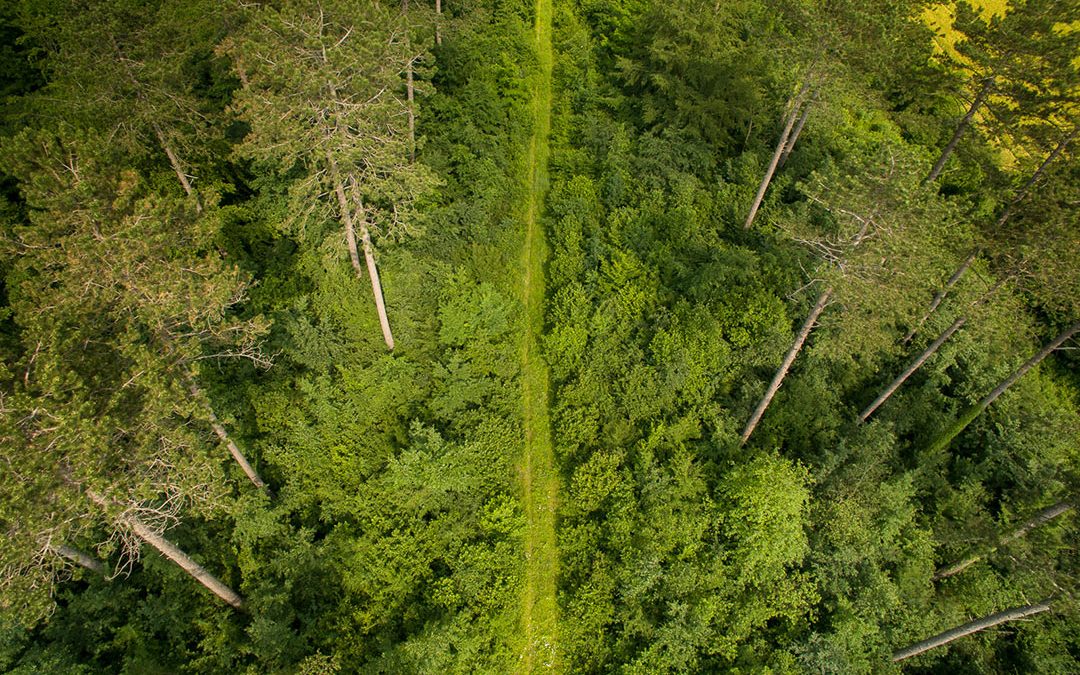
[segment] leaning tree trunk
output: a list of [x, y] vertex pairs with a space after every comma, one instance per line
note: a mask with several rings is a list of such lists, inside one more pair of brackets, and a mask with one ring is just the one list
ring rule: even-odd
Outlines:
[[984, 79], [983, 84], [965, 115], [958, 124], [952, 137], [943, 150], [939, 158], [932, 168], [925, 180], [926, 184], [932, 182], [938, 178], [948, 160], [977, 112], [987, 99], [995, 83], [995, 78], [991, 76]]
[[[179, 566], [197, 581], [229, 605], [237, 609], [243, 609], [243, 600], [239, 595], [192, 559], [179, 548], [132, 514], [122, 514], [118, 520], [121, 525], [127, 528], [141, 540], [149, 544], [171, 561]], [[106, 508], [109, 500], [89, 489], [86, 494], [94, 503]]]
[[1051, 606], [1048, 599], [1038, 603], [1014, 608], [985, 617], [965, 624], [895, 652], [892, 657], [892, 662], [899, 662], [949, 643], [960, 638], [1004, 623], [1021, 619], [1050, 610]]
[[202, 405], [209, 419], [211, 426], [218, 437], [226, 446], [230, 454], [240, 467], [249, 480], [258, 488], [269, 493], [269, 488], [249, 462], [246, 457], [233, 441], [217, 417], [203, 392], [193, 383], [189, 383], [189, 390], [194, 398]]
[[383, 336], [388, 349], [392, 351], [395, 345], [386, 310], [379, 274], [376, 263], [369, 231], [364, 213], [364, 207], [359, 197], [355, 192], [354, 184], [354, 196], [357, 203], [362, 248], [364, 252], [366, 266], [370, 280]]
[[777, 169], [782, 168], [785, 164], [800, 136], [807, 120], [817, 94], [803, 106], [803, 111], [789, 138], [779, 159]]
[[1067, 328], [1053, 340], [1020, 367], [986, 396], [963, 413], [956, 423], [947, 429], [929, 448], [929, 452], [934, 453], [944, 450], [951, 442], [961, 432], [980, 414], [984, 411], [1003, 393], [1032, 368], [1037, 365], [1056, 349], [1080, 330], [1080, 320]]
[[1044, 160], [1032, 175], [1025, 183], [1006, 207], [997, 221], [994, 227], [999, 228], [1005, 224], [1011, 216], [1016, 205], [1024, 200], [1052, 162], [1057, 159], [1080, 130], [1080, 125], [1069, 134], [1060, 141], [1054, 149]]
[[[371, 284], [384, 341], [390, 350], [394, 349], [394, 340], [385, 307], [381, 284], [375, 260], [369, 231], [363, 218], [362, 205], [360, 203], [360, 214], [361, 237], [365, 258], [366, 268]], [[358, 277], [363, 277], [364, 269], [361, 265], [357, 246], [355, 225], [346, 195], [343, 182], [338, 170], [337, 163], [328, 149], [327, 157], [343, 223], [345, 228], [346, 238], [352, 264]], [[355, 193], [355, 184], [352, 187]]]
[[819, 297], [814, 307], [809, 315], [762, 398], [750, 418], [741, 436], [741, 444], [745, 444], [753, 432], [778, 389], [814, 326], [815, 322], [824, 309], [832, 292], [832, 288], [828, 288]]
[[919, 368], [966, 322], [966, 317], [960, 317], [930, 345], [870, 404], [860, 413], [859, 421], [864, 422], [879, 407]]
[[202, 211], [202, 205], [200, 200], [194, 190], [177, 156], [166, 139], [164, 134], [156, 124], [154, 127], [155, 133], [161, 145], [169, 160], [170, 164], [174, 171], [186, 194], [194, 199], [196, 209], [197, 213]]
[[980, 553], [964, 559], [939, 570], [931, 577], [931, 581], [938, 581], [958, 574], [969, 567], [997, 551], [1000, 547], [1024, 536], [1037, 527], [1050, 521], [1074, 508], [1070, 502], [1060, 502], [1042, 511], [1002, 538], [998, 544]]
[[59, 556], [77, 564], [95, 573], [103, 576], [107, 576], [107, 570], [104, 563], [91, 555], [73, 547], [66, 545], [57, 545], [49, 544], [48, 549]]
[[228, 604], [237, 609], [243, 609], [243, 600], [239, 595], [193, 560], [179, 548], [160, 535], [140, 520], [132, 516], [124, 516], [123, 521], [135, 535], [158, 550], [164, 556], [179, 566], [192, 577]]
[[1000, 384], [978, 403], [980, 410], [984, 410], [991, 404], [1003, 393], [1032, 368], [1039, 363], [1071, 337], [1080, 330], [1080, 320], [1067, 328], [1034, 356], [1026, 362], [1015, 372]]
[[947, 281], [943, 288], [936, 294], [927, 310], [924, 314], [904, 338], [903, 343], [906, 344], [911, 341], [920, 328], [939, 307], [949, 292], [967, 272], [978, 256], [979, 248], [970, 253], [960, 266]]
[[758, 189], [744, 225], [744, 229], [749, 229], [752, 225], [767, 189], [777, 168], [781, 156], [786, 148], [807, 91], [809, 87], [808, 81], [801, 88], [799, 92], [791, 101], [791, 109], [788, 115], [782, 132]]

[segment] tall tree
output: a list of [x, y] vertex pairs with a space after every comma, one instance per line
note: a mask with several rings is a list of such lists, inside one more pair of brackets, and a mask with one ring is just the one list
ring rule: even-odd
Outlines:
[[[33, 208], [31, 226], [15, 229], [16, 271], [25, 277], [11, 300], [24, 332], [23, 341], [42, 343], [39, 353], [51, 355], [62, 368], [79, 368], [70, 350], [78, 350], [79, 340], [103, 340], [118, 363], [112, 367], [131, 378], [118, 385], [123, 389], [153, 388], [154, 395], [141, 400], [139, 424], [171, 417], [178, 409], [212, 427], [219, 422], [196, 383], [199, 364], [209, 359], [246, 359], [261, 367], [270, 365], [258, 343], [268, 327], [262, 318], [241, 319], [231, 311], [246, 296], [248, 281], [221, 257], [212, 240], [219, 229], [217, 210], [200, 213], [184, 201], [151, 194], [136, 172], [122, 169], [122, 160], [104, 140], [67, 129], [68, 141], [48, 132], [25, 134], [6, 146], [11, 171], [22, 179], [22, 195]], [[223, 439], [253, 484], [265, 486], [230, 439]], [[72, 332], [59, 341], [52, 337], [61, 327]]]
[[975, 554], [941, 568], [934, 573], [932, 580], [937, 581], [956, 575], [989, 556], [1008, 543], [1025, 536], [1034, 529], [1074, 509], [1071, 503], [1062, 501], [1042, 510], [1013, 530], [1000, 538], [997, 543]]
[[[780, 163], [782, 156], [790, 152], [789, 145], [793, 148], [795, 139], [792, 132], [797, 120], [801, 119], [800, 113], [809, 113], [809, 107], [806, 99], [810, 86], [808, 82], [802, 85], [799, 91], [789, 102], [784, 125], [751, 205], [750, 209], [744, 224], [744, 229], [748, 229], [752, 226], [766, 191]], [[805, 124], [805, 119], [800, 120]]]
[[789, 370], [801, 350], [814, 326], [829, 300], [833, 290], [831, 287], [824, 290], [818, 297], [814, 305], [766, 390], [749, 419], [740, 436], [740, 443], [745, 444], [752, 434], [764, 413], [779, 389]]
[[[148, 509], [129, 506], [111, 517], [120, 528], [133, 534], [137, 539], [150, 545], [222, 600], [236, 609], [243, 609], [243, 600], [237, 593], [195, 561], [178, 547], [163, 536], [164, 525], [160, 524], [150, 524], [138, 514]], [[107, 512], [116, 510], [116, 504], [111, 504], [110, 500], [92, 490], [87, 490], [87, 496], [92, 502]], [[128, 547], [134, 549], [133, 558], [138, 556], [137, 547]], [[153, 515], [159, 516], [161, 512], [154, 512]]]
[[1075, 55], [1080, 49], [1080, 38], [1075, 31], [1061, 30], [1060, 26], [1080, 11], [1078, 0], [1018, 0], [1009, 3], [1004, 13], [985, 19], [982, 12], [965, 1], [957, 2], [954, 29], [964, 36], [956, 45], [956, 68], [970, 72], [975, 91], [972, 101], [926, 178], [929, 183], [938, 178], [963, 136], [982, 111], [999, 118], [1002, 124], [1016, 130], [1025, 120], [1045, 118], [1058, 113], [1066, 106], [1075, 103], [1080, 92], [1080, 70], [1075, 62]]
[[976, 403], [963, 411], [956, 422], [943, 431], [931, 445], [929, 450], [932, 454], [939, 452], [947, 448], [953, 439], [958, 435], [977, 417], [983, 412], [998, 398], [1029, 371], [1080, 331], [1080, 320], [1068, 326], [986, 395]]
[[942, 266], [941, 246], [959, 232], [954, 215], [937, 198], [920, 190], [909, 169], [918, 162], [903, 145], [884, 138], [860, 139], [867, 145], [844, 165], [814, 174], [802, 188], [809, 205], [779, 220], [782, 231], [795, 242], [808, 248], [819, 261], [811, 275], [823, 281], [828, 290], [822, 294], [742, 433], [742, 441], [746, 442], [782, 381], [827, 301], [837, 302], [843, 308], [834, 318], [834, 342], [845, 354], [860, 353], [866, 359], [892, 342], [893, 328], [914, 310], [910, 298], [923, 281], [922, 271]]
[[1004, 623], [1020, 620], [1038, 614], [1049, 611], [1052, 607], [1049, 599], [1039, 602], [1006, 610], [977, 619], [896, 651], [892, 656], [892, 661], [897, 662], [905, 660], [939, 647], [971, 634], [985, 630]]
[[212, 104], [199, 96], [199, 62], [208, 58], [222, 20], [221, 6], [217, 3], [158, 0], [148, 3], [133, 3], [122, 0], [101, 0], [72, 11], [68, 3], [24, 2], [19, 19], [29, 35], [46, 47], [44, 63], [49, 84], [34, 97], [34, 111], [51, 126], [58, 120], [92, 129], [111, 138], [117, 146], [132, 157], [144, 157], [150, 148], [157, 148], [158, 157], [167, 161], [180, 186], [200, 210], [202, 206], [192, 178], [192, 156], [206, 154], [205, 145], [210, 135]]
[[[1008, 252], [1010, 247], [1017, 243], [1017, 232], [1024, 233], [1020, 238], [1032, 239], [1025, 227], [1006, 229], [1005, 227], [1027, 198], [1038, 195], [1036, 188], [1041, 183], [1050, 183], [1050, 199], [1055, 188], [1052, 180], [1047, 181], [1047, 174], [1054, 175], [1054, 163], [1060, 159], [1076, 136], [1080, 128], [1074, 121], [1071, 130], [1062, 135], [1052, 149], [1019, 187], [1001, 211], [992, 229], [986, 233], [983, 245], [972, 249], [940, 289], [935, 294], [929, 306], [917, 322], [911, 328], [904, 339], [904, 343], [909, 343], [921, 327], [939, 307], [958, 282], [965, 276], [977, 259], [988, 249]], [[1047, 229], [1045, 225], [1035, 229], [1044, 233]], [[1005, 273], [1012, 274], [1016, 271], [1015, 268]]]
[[284, 173], [301, 166], [305, 174], [293, 184], [292, 191], [299, 217], [326, 216], [335, 211], [343, 227], [350, 258], [358, 278], [364, 275], [357, 244], [359, 238], [384, 340], [390, 350], [394, 343], [375, 256], [373, 233], [382, 232], [388, 239], [415, 232], [411, 206], [434, 185], [431, 173], [420, 163], [410, 162], [412, 146], [407, 126], [411, 105], [399, 96], [410, 65], [417, 58], [408, 41], [401, 14], [380, 3], [365, 3], [361, 8], [344, 1], [322, 2], [317, 8], [291, 3], [254, 10], [243, 30], [225, 46], [229, 54], [245, 65], [247, 85], [238, 92], [235, 106], [252, 128], [239, 151]]

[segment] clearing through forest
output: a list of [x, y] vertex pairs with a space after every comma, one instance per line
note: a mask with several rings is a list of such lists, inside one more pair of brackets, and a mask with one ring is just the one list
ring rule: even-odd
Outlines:
[[533, 126], [525, 163], [528, 196], [526, 204], [523, 255], [523, 300], [526, 314], [522, 350], [522, 366], [525, 445], [520, 469], [526, 522], [524, 540], [526, 560], [522, 626], [525, 644], [520, 659], [520, 671], [556, 670], [558, 657], [556, 638], [557, 619], [556, 580], [558, 558], [555, 533], [555, 514], [559, 479], [555, 469], [548, 408], [549, 386], [547, 366], [540, 353], [539, 338], [543, 328], [544, 298], [544, 261], [546, 249], [540, 215], [546, 188], [551, 108], [553, 55], [551, 38], [552, 0], [536, 0], [535, 38], [539, 69], [532, 94]]

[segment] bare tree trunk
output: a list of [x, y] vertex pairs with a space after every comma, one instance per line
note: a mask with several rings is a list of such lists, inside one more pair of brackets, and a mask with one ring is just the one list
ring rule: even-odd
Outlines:
[[924, 182], [929, 183], [937, 179], [942, 171], [946, 162], [953, 152], [976, 113], [988, 97], [996, 81], [992, 76], [984, 79], [982, 86], [965, 115], [958, 124], [952, 137], [945, 147], [942, 153]]
[[130, 516], [125, 516], [123, 521], [135, 535], [158, 550], [164, 556], [179, 566], [187, 573], [217, 596], [228, 604], [237, 609], [243, 609], [243, 600], [239, 595], [193, 560], [180, 549], [137, 518]]
[[892, 657], [892, 662], [899, 662], [951, 642], [962, 637], [1008, 622], [1021, 619], [1050, 610], [1051, 606], [1048, 599], [1038, 603], [1010, 609], [965, 624], [895, 652]]
[[360, 263], [358, 250], [357, 246], [354, 226], [346, 197], [340, 179], [335, 179], [335, 191], [342, 214], [342, 218], [345, 228], [347, 244], [352, 264], [358, 276], [363, 276], [363, 269]]
[[953, 286], [964, 276], [978, 256], [979, 249], [975, 249], [969, 255], [947, 281], [943, 288], [936, 294], [926, 312], [904, 338], [903, 343], [908, 344], [920, 328], [939, 307]]
[[[384, 341], [390, 350], [394, 350], [394, 341], [385, 307], [381, 284], [375, 260], [369, 231], [362, 212], [363, 207], [356, 195], [360, 219], [361, 237], [367, 271], [371, 284]], [[342, 219], [346, 232], [346, 238], [353, 267], [359, 277], [363, 276], [364, 271], [359, 258], [354, 221], [336, 163], [328, 149], [327, 154]], [[355, 192], [355, 184], [351, 186]]]
[[1044, 510], [1001, 539], [998, 544], [981, 553], [969, 557], [939, 570], [931, 577], [932, 581], [938, 581], [955, 575], [997, 551], [1000, 547], [1024, 536], [1037, 527], [1056, 518], [1072, 509], [1073, 505], [1067, 502], [1060, 502]]
[[1011, 216], [1016, 205], [1025, 199], [1051, 163], [1064, 151], [1067, 146], [1076, 136], [1080, 129], [1079, 125], [1067, 136], [1062, 139], [1055, 148], [1044, 160], [1025, 184], [1020, 188], [1015, 196], [1007, 206], [997, 221], [994, 227], [999, 228], [1005, 224]]
[[226, 446], [230, 454], [248, 478], [255, 486], [269, 494], [269, 488], [249, 462], [246, 457], [233, 441], [217, 417], [205, 395], [194, 383], [189, 383], [189, 390], [194, 398], [202, 405], [208, 416], [211, 426], [218, 437]]
[[182, 166], [177, 156], [168, 143], [162, 131], [155, 125], [154, 129], [158, 139], [170, 162], [170, 164], [178, 178], [186, 194], [190, 197], [194, 198], [197, 212], [202, 212], [202, 205], [187, 176], [182, 169]]
[[789, 138], [779, 159], [777, 169], [783, 168], [795, 145], [801, 134], [813, 105], [813, 100], [806, 103], [803, 107], [802, 113]]
[[766, 391], [750, 418], [741, 436], [741, 444], [745, 444], [753, 432], [778, 389], [814, 326], [817, 319], [824, 309], [832, 292], [832, 288], [828, 288], [819, 297], [815, 305], [803, 325]]
[[437, 15], [435, 25], [435, 41], [437, 45], [441, 45], [442, 41], [440, 25], [441, 23], [442, 5], [441, 0], [435, 0], [435, 6]]
[[55, 554], [73, 562], [97, 574], [104, 576], [108, 573], [105, 564], [96, 558], [76, 548], [65, 545], [55, 545], [49, 544], [48, 548]]
[[984, 410], [1003, 393], [1025, 374], [1076, 333], [1080, 330], [1080, 320], [1067, 328], [1024, 364], [980, 401], [977, 405], [980, 410]]
[[[130, 529], [138, 538], [152, 546], [168, 559], [176, 564], [196, 580], [228, 604], [237, 609], [243, 609], [243, 601], [240, 596], [197, 563], [181, 550], [139, 519], [131, 514], [122, 514], [118, 520], [120, 524]], [[93, 502], [104, 508], [108, 507], [108, 500], [90, 489], [85, 492]]]
[[966, 322], [966, 317], [960, 317], [947, 329], [912, 362], [877, 398], [860, 413], [859, 421], [864, 422], [879, 407], [920, 367]]
[[791, 101], [791, 109], [788, 115], [782, 132], [758, 189], [744, 225], [744, 229], [749, 229], [752, 225], [761, 204], [766, 191], [773, 177], [782, 154], [787, 144], [810, 83], [804, 83], [799, 92]]
[[395, 345], [385, 306], [381, 283], [373, 251], [373, 247], [363, 210], [363, 205], [356, 194], [358, 210], [362, 248], [363, 248], [368, 275], [370, 280], [383, 336], [388, 349], [392, 351]]
[[974, 419], [984, 411], [1003, 393], [1025, 374], [1076, 333], [1080, 330], [1080, 320], [1067, 328], [1034, 356], [1022, 365], [1011, 375], [986, 396], [977, 403], [964, 411], [955, 423], [942, 432], [927, 449], [927, 453], [931, 455], [944, 451], [955, 437], [961, 433]]
[[415, 162], [416, 147], [415, 124], [415, 98], [414, 75], [414, 64], [415, 58], [408, 61], [406, 74], [407, 78], [406, 82], [407, 86], [407, 106], [409, 141], [409, 151], [410, 163]]

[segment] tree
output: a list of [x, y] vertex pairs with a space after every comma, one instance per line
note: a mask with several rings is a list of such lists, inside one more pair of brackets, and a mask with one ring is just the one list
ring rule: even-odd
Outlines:
[[[810, 87], [809, 83], [804, 83], [797, 94], [790, 100], [787, 106], [788, 110], [782, 130], [755, 196], [744, 224], [744, 229], [749, 229], [752, 225], [762, 201], [764, 195], [783, 156], [789, 153], [798, 137], [792, 133], [796, 120], [800, 120], [799, 131], [805, 122], [805, 117], [809, 112], [809, 104], [805, 102]], [[800, 111], [803, 115], [800, 119]]]
[[968, 2], [957, 2], [954, 28], [964, 36], [957, 44], [958, 68], [970, 71], [977, 88], [973, 100], [926, 178], [927, 183], [938, 178], [962, 137], [985, 106], [1008, 127], [1016, 128], [1027, 119], [1044, 119], [1058, 113], [1067, 105], [1076, 102], [1080, 84], [1080, 72], [1075, 63], [1075, 55], [1080, 47], [1080, 39], [1074, 31], [1060, 30], [1059, 26], [1068, 17], [1076, 15], [1080, 7], [1075, 0], [1022, 0], [1009, 3], [1004, 15], [995, 15], [985, 22], [981, 13]]
[[1080, 320], [1067, 327], [991, 391], [976, 403], [962, 412], [957, 421], [942, 432], [929, 448], [930, 454], [935, 454], [947, 448], [953, 439], [958, 435], [979, 415], [984, 411], [1002, 394], [1006, 391], [1030, 370], [1037, 365], [1074, 335], [1080, 331]]
[[322, 196], [332, 192], [356, 275], [363, 276], [357, 244], [359, 237], [385, 343], [390, 350], [395, 347], [375, 258], [372, 232], [382, 230], [388, 238], [415, 232], [411, 206], [433, 186], [431, 174], [422, 164], [410, 162], [412, 144], [406, 127], [411, 105], [398, 97], [403, 78], [417, 57], [405, 36], [401, 15], [378, 3], [366, 3], [361, 9], [348, 2], [322, 3], [314, 13], [294, 4], [252, 10], [249, 23], [225, 45], [225, 50], [245, 68], [248, 85], [239, 91], [234, 105], [252, 129], [239, 148], [241, 153], [285, 173], [299, 166], [305, 174], [291, 187], [299, 220], [330, 213], [332, 209]]
[[865, 422], [872, 413], [879, 407], [919, 368], [958, 330], [966, 323], [967, 317], [962, 316], [957, 319], [939, 336], [895, 379], [860, 413], [859, 418], [860, 422]]
[[[225, 602], [236, 609], [243, 609], [243, 600], [239, 595], [196, 562], [174, 544], [163, 537], [160, 526], [156, 527], [148, 524], [136, 514], [139, 510], [129, 507], [113, 517], [116, 523], [130, 532], [140, 540], [150, 545]], [[90, 500], [101, 508], [108, 510], [112, 507], [108, 499], [88, 489], [87, 495]]]
[[[1053, 149], [1018, 189], [1002, 210], [984, 245], [973, 249], [956, 269], [937, 293], [923, 315], [912, 327], [904, 338], [904, 343], [908, 343], [932, 314], [936, 311], [949, 293], [964, 276], [987, 247], [997, 250], [1008, 250], [1009, 245], [1015, 245], [1015, 235], [1005, 230], [1005, 226], [1038, 184], [1043, 181], [1053, 164], [1064, 152], [1069, 144], [1075, 137], [1080, 127], [1074, 124], [1071, 132], [1062, 136]], [[1044, 233], [1048, 229], [1044, 226], [1037, 229]], [[1026, 232], [1023, 227], [1012, 232]], [[1049, 189], [1055, 189], [1052, 181]]]
[[[16, 269], [22, 282], [12, 301], [26, 341], [40, 353], [56, 359], [59, 368], [79, 370], [73, 350], [79, 350], [79, 340], [101, 340], [117, 363], [111, 366], [131, 379], [110, 385], [121, 389], [151, 387], [155, 395], [142, 398], [138, 422], [170, 418], [179, 408], [212, 427], [256, 487], [266, 487], [222, 427], [197, 383], [197, 366], [208, 359], [244, 358], [263, 368], [270, 364], [258, 345], [268, 326], [261, 318], [241, 319], [230, 311], [245, 298], [248, 282], [235, 268], [225, 263], [211, 243], [219, 226], [217, 210], [193, 209], [182, 201], [151, 194], [135, 172], [122, 170], [112, 176], [109, 168], [122, 161], [97, 138], [67, 129], [69, 140], [47, 133], [27, 133], [7, 145], [11, 170], [23, 179], [23, 196], [34, 208], [31, 226], [15, 229]], [[71, 333], [58, 340], [52, 337], [64, 329]]]
[[1000, 538], [997, 544], [981, 552], [941, 568], [934, 573], [932, 580], [937, 581], [956, 575], [995, 552], [1002, 546], [1026, 535], [1032, 530], [1070, 511], [1074, 506], [1068, 502], [1060, 502], [1044, 509], [1012, 531]]
[[944, 645], [966, 636], [1001, 624], [1026, 618], [1043, 612], [1050, 611], [1052, 605], [1048, 599], [1040, 602], [1013, 608], [977, 619], [924, 640], [894, 652], [892, 656], [892, 662], [899, 662]]
[[132, 157], [142, 157], [148, 148], [156, 145], [165, 156], [181, 187], [199, 209], [203, 208], [192, 181], [190, 155], [203, 154], [211, 132], [210, 104], [198, 96], [198, 62], [207, 58], [224, 15], [217, 3], [159, 0], [149, 3], [131, 3], [124, 0], [108, 0], [89, 3], [74, 13], [67, 3], [25, 2], [19, 19], [30, 37], [47, 46], [45, 64], [49, 84], [33, 97], [36, 114], [50, 127], [59, 120], [109, 136], [122, 151]]
[[753, 412], [740, 436], [740, 442], [745, 445], [782, 383], [818, 319], [832, 295], [833, 290], [830, 286], [820, 294], [813, 308], [805, 321], [761, 399]]
[[837, 318], [836, 346], [846, 354], [856, 352], [871, 358], [871, 350], [883, 350], [893, 327], [912, 311], [911, 296], [924, 283], [922, 271], [941, 266], [941, 247], [958, 234], [954, 216], [937, 198], [920, 190], [909, 169], [918, 161], [903, 146], [884, 139], [862, 139], [868, 144], [844, 166], [815, 174], [801, 188], [813, 210], [797, 210], [779, 222], [785, 234], [814, 253], [819, 264], [812, 274], [827, 285], [741, 435], [743, 443], [748, 439], [782, 381], [827, 301], [839, 302], [844, 309]]

